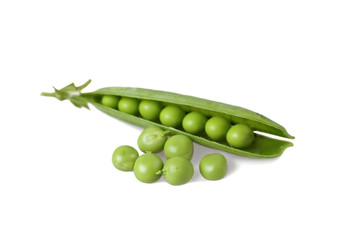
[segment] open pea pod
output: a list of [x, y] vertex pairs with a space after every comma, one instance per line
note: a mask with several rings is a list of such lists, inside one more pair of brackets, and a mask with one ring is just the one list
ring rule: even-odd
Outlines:
[[55, 89], [55, 93], [42, 93], [43, 96], [50, 96], [55, 97], [61, 100], [69, 99], [75, 106], [88, 108], [88, 102], [99, 110], [113, 117], [141, 127], [157, 126], [170, 132], [170, 134], [182, 134], [187, 136], [195, 142], [208, 147], [225, 151], [234, 154], [242, 156], [264, 158], [270, 158], [280, 156], [286, 148], [294, 145], [290, 142], [273, 138], [256, 133], [254, 140], [250, 146], [242, 149], [238, 149], [230, 146], [225, 142], [219, 142], [213, 141], [204, 136], [199, 136], [187, 133], [183, 130], [165, 126], [157, 122], [147, 120], [138, 116], [131, 115], [109, 107], [102, 105], [100, 100], [102, 96], [107, 95], [135, 98], [139, 100], [144, 99], [158, 101], [166, 105], [175, 105], [181, 108], [186, 112], [197, 111], [203, 113], [206, 117], [219, 116], [226, 118], [233, 124], [241, 123], [250, 126], [255, 132], [262, 132], [286, 138], [295, 138], [289, 134], [284, 127], [262, 115], [247, 109], [240, 107], [181, 94], [156, 90], [139, 88], [115, 87], [102, 88], [93, 92], [85, 93], [79, 92], [90, 83], [90, 80], [83, 85], [76, 88], [73, 83], [59, 90]]

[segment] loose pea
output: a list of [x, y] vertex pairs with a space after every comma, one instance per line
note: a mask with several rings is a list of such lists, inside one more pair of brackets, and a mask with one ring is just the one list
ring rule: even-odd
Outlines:
[[193, 144], [191, 140], [191, 139], [186, 136], [182, 135], [175, 135], [171, 137], [165, 142], [164, 149], [164, 154], [166, 158], [178, 157], [182, 157], [190, 161], [193, 155]]
[[160, 157], [152, 153], [146, 153], [142, 155], [135, 161], [134, 168], [134, 173], [137, 179], [142, 182], [147, 183], [152, 183], [157, 181], [161, 176], [161, 171], [163, 167], [163, 162]]
[[194, 169], [192, 164], [188, 159], [181, 157], [174, 157], [169, 159], [165, 162], [165, 163], [162, 171], [165, 179], [169, 184], [174, 185], [181, 185], [187, 183], [192, 177], [194, 173]]
[[226, 175], [227, 169], [227, 161], [225, 157], [221, 154], [217, 153], [212, 153], [214, 154], [209, 154], [205, 156], [201, 159], [199, 167], [201, 175], [205, 178], [209, 180], [217, 180], [221, 179]]
[[244, 148], [248, 146], [253, 142], [254, 138], [254, 133], [250, 127], [246, 125], [242, 124], [237, 124], [233, 126], [232, 126], [227, 133], [226, 138], [230, 146], [237, 148]]
[[112, 156], [112, 162], [115, 167], [116, 168], [123, 171], [132, 171], [136, 160], [139, 156], [137, 150], [132, 147], [127, 145], [123, 145], [115, 149]]
[[147, 100], [142, 100], [139, 105], [139, 112], [141, 116], [145, 119], [152, 121], [157, 121], [159, 118], [160, 113], [162, 109], [162, 103], [158, 102], [159, 101]]
[[104, 95], [103, 97], [102, 95], [101, 101], [102, 105], [113, 108], [116, 108], [118, 104], [119, 98], [118, 96], [108, 95]]
[[160, 121], [163, 125], [176, 128], [181, 126], [182, 121], [184, 116], [185, 116], [185, 112], [179, 107], [172, 105], [168, 105], [170, 106], [166, 106], [160, 113]]
[[133, 115], [137, 115], [138, 111], [139, 100], [138, 102], [138, 100], [134, 98], [122, 97], [119, 102], [118, 105], [118, 109], [122, 112]]
[[141, 151], [145, 152], [149, 152], [156, 153], [162, 151], [164, 147], [165, 141], [166, 143], [168, 131], [164, 131], [160, 128], [156, 126], [152, 126], [145, 129], [140, 135], [137, 142], [139, 147]]
[[201, 113], [197, 112], [189, 112], [184, 118], [182, 122], [182, 125], [185, 131], [190, 133], [193, 134], [198, 134], [204, 131], [206, 122], [207, 122], [207, 118]]
[[226, 136], [227, 131], [230, 129], [230, 123], [226, 118], [216, 116], [211, 118], [206, 122], [205, 129], [206, 134], [213, 140], [218, 141], [224, 140]]

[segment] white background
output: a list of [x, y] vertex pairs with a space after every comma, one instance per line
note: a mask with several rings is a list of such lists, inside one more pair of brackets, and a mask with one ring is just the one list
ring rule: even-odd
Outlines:
[[[0, 239], [316, 239], [360, 239], [359, 154], [359, 87], [355, 85], [360, 79], [360, 10], [358, 1], [196, 1], [5, 1], [0, 2], [0, 77], [1, 81], [0, 168]], [[132, 172], [120, 172], [113, 167], [111, 161], [112, 152], [117, 146], [125, 144], [136, 146], [136, 141], [141, 129], [111, 118], [93, 108], [89, 111], [73, 107], [68, 101], [60, 102], [54, 99], [40, 97], [41, 91], [52, 91], [52, 86], [60, 88], [72, 82], [79, 85], [89, 79], [93, 80], [87, 91], [110, 86], [129, 86], [157, 89], [187, 94], [245, 107], [260, 113], [284, 125], [295, 137], [294, 146], [277, 159], [251, 159], [228, 154], [229, 174], [221, 181], [206, 181], [199, 175], [198, 166], [199, 160], [204, 154], [217, 151], [196, 145], [194, 159], [195, 175], [189, 184], [175, 187], [168, 184], [163, 179], [153, 184], [144, 184], [136, 180]]]

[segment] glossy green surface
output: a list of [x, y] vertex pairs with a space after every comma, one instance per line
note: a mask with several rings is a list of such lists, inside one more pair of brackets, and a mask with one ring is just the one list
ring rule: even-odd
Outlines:
[[165, 163], [162, 172], [164, 177], [167, 182], [172, 185], [181, 185], [187, 183], [192, 177], [194, 173], [194, 169], [192, 164], [188, 159], [181, 157], [175, 157], [168, 159]]
[[237, 124], [233, 126], [232, 126], [227, 133], [226, 138], [227, 141], [230, 146], [237, 148], [243, 148], [247, 147], [251, 144], [254, 139], [254, 134], [251, 128], [246, 125], [242, 124]]
[[162, 151], [164, 147], [164, 145], [167, 139], [167, 136], [168, 132], [163, 130], [160, 128], [156, 126], [152, 126], [147, 128], [139, 135], [137, 142], [139, 149], [143, 152], [148, 152], [157, 153]]
[[118, 109], [122, 112], [133, 115], [137, 115], [138, 114], [138, 110], [139, 100], [138, 100], [134, 98], [123, 97], [119, 100], [118, 105]]
[[229, 121], [225, 118], [216, 116], [211, 118], [206, 122], [205, 127], [205, 131], [208, 137], [213, 140], [216, 141], [221, 141], [225, 139], [227, 132], [230, 129], [231, 125]]
[[209, 180], [217, 180], [221, 179], [226, 176], [227, 170], [227, 161], [225, 157], [221, 154], [217, 153], [212, 153], [214, 154], [209, 154], [203, 157], [200, 162], [199, 168], [201, 175], [205, 178]]
[[127, 145], [123, 145], [115, 149], [112, 156], [112, 162], [115, 168], [116, 168], [123, 171], [132, 171], [136, 160], [139, 156], [137, 150], [132, 147]]
[[103, 97], [102, 95], [101, 103], [105, 106], [107, 106], [113, 108], [117, 108], [119, 99], [121, 99], [117, 96], [109, 95], [104, 95]]
[[205, 125], [207, 121], [207, 120], [206, 116], [201, 113], [194, 111], [189, 113], [183, 118], [182, 125], [183, 127], [186, 132], [197, 135], [197, 134], [201, 134], [205, 129]]
[[137, 158], [135, 162], [134, 167], [134, 173], [137, 179], [142, 182], [147, 183], [152, 183], [157, 181], [161, 176], [161, 171], [163, 167], [163, 162], [160, 157], [155, 154], [151, 153], [146, 153]]
[[159, 118], [160, 113], [163, 107], [161, 102], [149, 100], [142, 100], [139, 105], [139, 112], [141, 116], [145, 119], [152, 121], [157, 121]]
[[169, 105], [164, 108], [163, 109], [160, 113], [160, 122], [165, 126], [177, 128], [181, 126], [182, 120], [185, 115], [185, 113], [182, 109], [178, 107], [173, 105]]
[[164, 154], [167, 159], [174, 157], [182, 157], [190, 161], [193, 155], [193, 144], [190, 138], [186, 136], [182, 135], [175, 135], [171, 137], [165, 142], [164, 149]]

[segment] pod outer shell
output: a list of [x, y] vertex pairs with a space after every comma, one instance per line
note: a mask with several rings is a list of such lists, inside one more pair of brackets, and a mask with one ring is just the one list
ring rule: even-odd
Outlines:
[[140, 100], [145, 99], [157, 101], [161, 102], [165, 105], [177, 105], [187, 112], [196, 111], [202, 113], [208, 117], [213, 116], [221, 116], [226, 118], [234, 124], [241, 123], [248, 125], [253, 130], [293, 139], [294, 137], [287, 133], [284, 127], [269, 119], [262, 115], [244, 108], [222, 103], [199, 98], [191, 96], [157, 90], [138, 88], [117, 87], [103, 88], [93, 92], [85, 93], [81, 93], [81, 90], [88, 86], [91, 80], [88, 80], [85, 84], [76, 87], [74, 83], [70, 84], [59, 90], [57, 89], [52, 93], [43, 92], [40, 96], [54, 97], [62, 101], [67, 99], [74, 105], [79, 108], [83, 107], [88, 108], [88, 103], [93, 104], [96, 108], [105, 113], [116, 118], [141, 127], [157, 126], [168, 131], [171, 135], [180, 134], [187, 136], [194, 141], [202, 145], [232, 153], [238, 155], [251, 157], [268, 158], [276, 157], [282, 154], [287, 147], [293, 146], [292, 142], [276, 139], [255, 133], [254, 141], [251, 145], [243, 149], [239, 149], [233, 148], [226, 143], [215, 142], [201, 136], [197, 136], [178, 129], [164, 126], [155, 122], [152, 122], [134, 115], [130, 115], [100, 104], [101, 97], [104, 95], [110, 95], [135, 98]]
[[157, 126], [165, 130], [169, 131], [171, 135], [181, 134], [187, 136], [195, 142], [208, 147], [221, 150], [227, 152], [237, 155], [242, 156], [262, 158], [271, 158], [280, 156], [284, 151], [287, 148], [294, 145], [290, 142], [272, 138], [259, 134], [255, 134], [254, 140], [251, 145], [244, 149], [237, 149], [225, 144], [212, 141], [203, 137], [190, 134], [180, 130], [171, 127], [167, 127], [157, 123], [132, 115], [127, 114], [119, 111], [102, 105], [94, 100], [88, 99], [89, 103], [90, 103], [99, 110], [104, 113], [113, 117], [138, 126], [145, 128], [151, 126]]
[[159, 101], [168, 104], [178, 105], [186, 111], [188, 112], [193, 111], [198, 111], [202, 113], [206, 116], [221, 116], [226, 118], [235, 124], [240, 123], [246, 124], [254, 130], [271, 134], [287, 138], [294, 139], [294, 137], [289, 134], [283, 126], [260, 114], [242, 107], [232, 105], [196, 97], [187, 95], [164, 91], [140, 88], [118, 87], [109, 87], [107, 88], [102, 88], [94, 92], [82, 94], [85, 96], [98, 95], [110, 95], [123, 96], [141, 99], [145, 99]]

